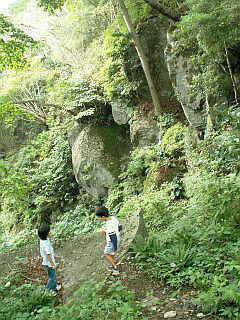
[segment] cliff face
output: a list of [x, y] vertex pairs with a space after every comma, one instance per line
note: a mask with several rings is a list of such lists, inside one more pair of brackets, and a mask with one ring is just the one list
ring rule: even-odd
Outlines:
[[[163, 113], [155, 113], [145, 77], [135, 49], [130, 45], [125, 57], [123, 68], [125, 74], [130, 81], [138, 79], [141, 85], [137, 90], [136, 104], [129, 105], [119, 96], [113, 98], [111, 102], [113, 120], [115, 124], [110, 127], [98, 126], [79, 128], [78, 134], [72, 145], [74, 174], [78, 182], [86, 191], [96, 198], [106, 195], [110, 187], [114, 184], [122, 166], [132, 148], [145, 147], [154, 144], [161, 143], [164, 128], [160, 120], [167, 115], [173, 119], [173, 123], [181, 122], [190, 126], [195, 133], [193, 135], [195, 140], [203, 139], [212, 120], [208, 107], [208, 100], [201, 94], [193, 97], [191, 93], [191, 84], [194, 74], [190, 59], [176, 54], [175, 44], [169, 28], [169, 23], [161, 17], [153, 17], [141, 24], [138, 31], [143, 46], [150, 63], [152, 75], [158, 91], [162, 107]], [[119, 133], [122, 126], [128, 127], [128, 137], [123, 138]], [[108, 137], [107, 141], [103, 136]]]
[[[126, 161], [131, 149], [138, 147], [144, 147], [161, 142], [162, 130], [161, 125], [158, 121], [162, 114], [154, 114], [151, 99], [145, 78], [140, 65], [133, 68], [129, 61], [138, 61], [137, 54], [132, 47], [126, 57], [124, 68], [125, 73], [130, 80], [136, 78], [141, 78], [142, 87], [138, 90], [139, 99], [136, 106], [129, 107], [118, 97], [112, 101], [112, 116], [115, 124], [110, 126], [103, 124], [99, 126], [94, 125], [88, 126], [76, 126], [71, 135], [72, 157], [74, 173], [77, 181], [84, 190], [96, 199], [106, 196], [109, 188], [113, 186]], [[168, 36], [168, 32], [169, 24], [163, 18], [155, 17], [142, 24], [139, 34], [150, 63], [154, 80], [157, 86], [163, 110], [174, 118], [175, 122], [179, 121], [188, 122], [195, 128], [201, 127], [204, 120], [204, 109], [199, 110], [200, 98], [199, 101], [191, 101], [189, 94], [190, 89], [188, 79], [191, 75], [190, 67], [180, 57], [176, 59], [171, 54], [169, 48], [174, 45]], [[123, 127], [128, 127], [128, 135], [123, 136], [122, 131]]]

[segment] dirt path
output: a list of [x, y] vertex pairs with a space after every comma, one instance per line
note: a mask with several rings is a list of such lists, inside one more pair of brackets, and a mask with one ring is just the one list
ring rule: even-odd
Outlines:
[[104, 241], [103, 237], [98, 234], [96, 234], [91, 237], [87, 237], [77, 238], [71, 241], [64, 243], [64, 245], [57, 250], [57, 251], [64, 261], [63, 265], [59, 269], [58, 274], [61, 279], [64, 289], [64, 295], [66, 301], [76, 289], [79, 288], [84, 281], [94, 279], [98, 280], [103, 279], [104, 275], [102, 271], [105, 269], [103, 261], [102, 256]]
[[[214, 318], [208, 317], [195, 307], [192, 301], [191, 293], [188, 292], [173, 298], [167, 288], [163, 287], [159, 284], [150, 280], [125, 260], [121, 267], [122, 271], [118, 279], [126, 286], [135, 292], [137, 301], [139, 301], [145, 305], [144, 313], [147, 319], [152, 320], [165, 319], [166, 313], [170, 311], [175, 315], [171, 319], [182, 320], [193, 320], [202, 319], [213, 320]], [[74, 291], [81, 286], [84, 281], [92, 279], [100, 280], [107, 278], [114, 286], [116, 279], [108, 275], [102, 259], [102, 252], [104, 244], [104, 240], [101, 236], [96, 234], [90, 237], [81, 237], [65, 242], [57, 249], [57, 253], [64, 258], [64, 262], [58, 272], [58, 277], [62, 279], [63, 289], [61, 293], [62, 301], [65, 302], [69, 299]], [[42, 269], [37, 248], [30, 250], [24, 251], [18, 252], [16, 260], [16, 253], [12, 253], [4, 256], [0, 256], [2, 264], [0, 264], [0, 271], [3, 276], [3, 271], [8, 273], [12, 269], [20, 270], [24, 277], [26, 283], [33, 282], [43, 285], [46, 280], [46, 274]]]
[[127, 287], [135, 292], [136, 298], [137, 301], [141, 301], [145, 306], [144, 310], [144, 314], [148, 320], [156, 320], [165, 319], [166, 313], [177, 314], [171, 319], [180, 320], [194, 320], [201, 319], [214, 320], [214, 318], [203, 314], [197, 307], [193, 302], [194, 292], [183, 292], [177, 296], [173, 298], [171, 290], [165, 286], [163, 286], [155, 281], [147, 277], [134, 266], [129, 264], [127, 259], [122, 266], [122, 274], [119, 278], [123, 283]]

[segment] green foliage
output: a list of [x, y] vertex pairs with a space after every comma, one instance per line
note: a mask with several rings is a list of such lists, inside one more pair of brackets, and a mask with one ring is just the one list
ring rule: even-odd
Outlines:
[[[139, 267], [154, 278], [165, 282], [175, 288], [182, 288], [186, 286], [196, 287], [201, 293], [197, 302], [203, 304], [208, 310], [225, 316], [230, 319], [239, 312], [239, 293], [237, 289], [239, 274], [239, 254], [238, 250], [239, 242], [238, 236], [239, 222], [239, 211], [238, 204], [240, 181], [238, 176], [234, 174], [219, 177], [201, 172], [198, 176], [190, 176], [184, 179], [184, 187], [187, 191], [187, 199], [175, 202], [171, 202], [171, 189], [170, 184], [161, 187], [161, 191], [153, 192], [149, 191], [127, 201], [119, 212], [124, 215], [132, 214], [141, 207], [144, 208], [144, 218], [149, 231], [152, 231], [146, 244], [134, 249], [135, 260]], [[220, 287], [216, 284], [216, 279], [221, 283]]]
[[[206, 175], [202, 174], [201, 176], [191, 176], [187, 181], [187, 195], [191, 197], [192, 210], [199, 210], [196, 206], [196, 202], [202, 211], [202, 216], [205, 216], [215, 220], [228, 222], [230, 223], [239, 225], [240, 221], [238, 206], [238, 197], [240, 185], [240, 179], [239, 175], [231, 174], [221, 177], [217, 177], [213, 175]], [[196, 178], [198, 182], [196, 184]]]
[[1, 151], [5, 152], [9, 152], [17, 149], [28, 141], [35, 135], [42, 130], [41, 125], [30, 115], [26, 112], [16, 107], [12, 102], [7, 96], [2, 96], [0, 99], [0, 147]]
[[48, 319], [54, 320], [55, 319], [63, 320], [78, 319], [84, 319], [88, 320], [93, 319], [104, 319], [108, 318], [125, 320], [144, 319], [141, 311], [142, 307], [136, 303], [135, 296], [133, 292], [125, 288], [123, 284], [118, 280], [114, 285], [110, 284], [87, 282], [75, 293], [74, 298], [71, 303], [61, 308], [59, 313], [55, 315], [46, 314], [46, 316], [42, 318], [43, 320]]
[[162, 156], [163, 156], [160, 145], [154, 145], [156, 146], [152, 146], [144, 148], [137, 148], [132, 152], [131, 157], [131, 161], [130, 161], [126, 172], [128, 176], [145, 176], [148, 169], [151, 166], [152, 162], [156, 161]]
[[[73, 120], [89, 122], [93, 123], [94, 121], [100, 123], [107, 122], [109, 119], [109, 107], [103, 94], [101, 88], [84, 79], [78, 79], [78, 82], [74, 82], [74, 80], [70, 78], [71, 79], [61, 79], [55, 82], [53, 90], [50, 90], [50, 101], [57, 103], [62, 106], [63, 110], [65, 110], [75, 116]], [[80, 119], [84, 117], [86, 119]]]
[[127, 103], [129, 100], [131, 101], [134, 94], [140, 83], [137, 80], [129, 81], [124, 68], [125, 62], [125, 58], [129, 45], [129, 37], [128, 33], [124, 32], [119, 32], [117, 25], [113, 25], [108, 28], [105, 33], [105, 50], [106, 60], [103, 66], [100, 71], [100, 79], [103, 84], [106, 94], [111, 100], [115, 100], [118, 98]]
[[189, 159], [189, 162], [193, 168], [197, 168], [199, 170], [220, 175], [228, 174], [232, 172], [239, 172], [239, 163], [240, 153], [239, 144], [240, 138], [238, 130], [229, 130], [213, 134], [212, 136], [208, 137], [194, 148]]
[[0, 14], [0, 30], [1, 34], [0, 45], [0, 70], [2, 71], [8, 69], [17, 69], [23, 67], [26, 62], [25, 54], [28, 49], [36, 46], [36, 42], [32, 38], [26, 34], [21, 30], [13, 25], [9, 20], [9, 19], [2, 14]]
[[162, 140], [161, 149], [168, 155], [181, 154], [184, 148], [184, 138], [186, 131], [186, 127], [179, 123], [178, 123], [168, 129], [164, 135]]
[[[40, 287], [36, 285], [24, 283], [22, 278], [20, 274], [15, 273], [15, 275], [11, 275], [2, 280], [0, 284], [0, 309], [1, 319], [5, 319], [12, 320], [17, 319], [21, 320], [34, 319], [41, 319], [41, 312], [48, 312], [53, 309], [56, 302], [55, 298], [43, 293]], [[10, 285], [9, 287], [5, 287], [8, 282]]]
[[137, 196], [137, 195], [126, 198], [120, 209], [119, 214], [123, 216], [128, 216], [133, 214], [141, 208], [145, 209], [144, 210], [144, 218], [147, 228], [152, 231], [163, 230], [168, 224], [172, 219], [174, 213], [177, 209], [179, 207], [172, 203], [172, 200], [177, 196], [173, 193], [176, 192], [174, 183], [170, 183], [166, 184], [162, 184], [160, 192], [159, 190], [152, 191], [147, 190], [147, 192], [141, 193]]
[[[3, 111], [7, 108], [7, 104], [12, 106], [16, 118], [18, 114], [24, 115], [26, 119], [37, 119], [50, 127], [57, 126], [62, 126], [62, 130], [67, 127], [71, 127], [74, 121], [84, 121], [95, 120], [100, 123], [109, 120], [109, 116], [110, 110], [103, 93], [102, 89], [88, 80], [81, 78], [66, 65], [57, 65], [50, 61], [45, 61], [45, 59], [36, 58], [29, 60], [29, 66], [20, 72], [13, 72], [5, 74], [2, 80], [2, 89], [1, 89], [3, 104]], [[22, 111], [17, 111], [17, 107]]]
[[[113, 101], [120, 100], [125, 105], [131, 105], [135, 102], [136, 96], [143, 93], [143, 86], [144, 78], [141, 66], [136, 50], [130, 41], [130, 36], [129, 34], [123, 18], [120, 12], [119, 13], [116, 19], [107, 28], [104, 35], [104, 45], [105, 49], [102, 54], [106, 56], [105, 63], [100, 71], [101, 82], [102, 82], [107, 96]], [[137, 2], [125, 1], [127, 7], [132, 20], [136, 26], [149, 16], [151, 11], [149, 6], [142, 0], [138, 0]]]
[[[76, 291], [72, 300], [66, 305], [57, 306], [57, 299], [45, 293], [38, 286], [29, 284], [21, 284], [21, 275], [17, 276], [5, 279], [5, 281], [1, 283], [0, 288], [1, 297], [0, 304], [0, 311], [4, 318], [10, 320], [17, 319], [28, 320], [26, 319], [39, 320], [51, 319], [50, 320], [60, 319], [68, 320], [73, 319], [106, 319], [106, 317], [111, 317], [111, 319], [131, 320], [138, 319], [145, 319], [142, 313], [142, 306], [136, 302], [135, 296], [133, 292], [129, 290], [119, 281], [113, 283], [101, 283], [85, 282], [80, 289]], [[9, 280], [11, 285], [8, 289], [4, 287]]]
[[197, 168], [199, 170], [220, 175], [228, 174], [232, 172], [239, 172], [239, 159], [240, 155], [239, 142], [240, 137], [239, 134], [239, 128], [240, 118], [239, 108], [233, 107], [235, 108], [229, 108], [227, 111], [219, 113], [218, 118], [219, 130], [214, 132], [210, 135], [206, 137], [207, 138], [196, 145], [196, 146], [191, 148], [191, 151], [189, 155], [189, 162], [192, 168]]
[[[197, 49], [199, 49], [206, 53], [211, 57], [217, 54], [221, 55], [225, 46], [231, 47], [239, 41], [239, 31], [237, 22], [238, 16], [239, 2], [236, 0], [229, 2], [226, 0], [215, 0], [210, 2], [206, 0], [202, 0], [197, 2], [193, 0], [186, 0], [190, 11], [186, 16], [182, 17], [179, 27], [179, 32], [181, 32], [181, 40], [185, 48], [190, 47], [195, 44]], [[198, 34], [197, 40], [196, 38], [196, 34]]]
[[[179, 51], [187, 56], [191, 56], [193, 60], [193, 67], [195, 71], [195, 76], [193, 80], [196, 95], [201, 90], [203, 94], [216, 97], [226, 96], [229, 92], [231, 85], [229, 74], [230, 70], [228, 68], [226, 60], [226, 49], [229, 49], [229, 56], [231, 56], [231, 49], [237, 49], [239, 44], [239, 27], [238, 20], [239, 2], [236, 0], [230, 2], [226, 0], [217, 0], [211, 1], [203, 0], [199, 1], [189, 0], [186, 2], [189, 8], [188, 14], [183, 16], [175, 32]], [[232, 66], [234, 71], [236, 57], [233, 56]]]
[[174, 124], [174, 119], [171, 113], [163, 113], [159, 115], [157, 121], [158, 119], [159, 127], [162, 128], [160, 129], [164, 131], [169, 128]]
[[[1, 171], [2, 177], [0, 185], [2, 206], [1, 215], [1, 219], [7, 229], [11, 228], [15, 225], [25, 223], [26, 227], [30, 222], [38, 221], [42, 219], [49, 219], [52, 213], [58, 214], [66, 204], [71, 204], [75, 199], [78, 192], [78, 186], [73, 176], [69, 145], [65, 136], [59, 136], [58, 132], [45, 132], [39, 135], [32, 143], [33, 144], [22, 149], [13, 165], [13, 160], [9, 159], [12, 162], [2, 162], [2, 169]], [[10, 165], [11, 170], [7, 170]]]
[[225, 319], [238, 319], [240, 315], [240, 297], [239, 286], [237, 282], [231, 284], [227, 284], [226, 278], [220, 276], [216, 276], [213, 281], [212, 287], [206, 292], [201, 293], [198, 300], [200, 303], [204, 304], [207, 311], [211, 310], [211, 312], [218, 312]]
[[[120, 182], [112, 188], [108, 198], [108, 206], [114, 210], [118, 211], [123, 206], [127, 205], [122, 214], [134, 212], [131, 208], [137, 208], [131, 201], [135, 201], [139, 206], [141, 202], [145, 204], [145, 201], [149, 201], [157, 209], [160, 201], [164, 199], [158, 194], [160, 188], [165, 196], [167, 195], [167, 201], [184, 198], [185, 194], [184, 186], [181, 177], [186, 170], [186, 166], [184, 158], [184, 139], [186, 128], [179, 124], [177, 124], [166, 130], [161, 143], [147, 147], [134, 149], [130, 157], [127, 168], [124, 173], [119, 176]], [[150, 213], [153, 208], [146, 211], [150, 214], [148, 222], [153, 230], [155, 224], [157, 229], [161, 224], [161, 218], [158, 222], [158, 214], [156, 219]], [[163, 200], [163, 212], [166, 208]], [[144, 193], [139, 198], [135, 196]], [[154, 205], [154, 200], [157, 203]]]
[[[130, 0], [126, 0], [124, 1], [127, 8], [130, 16], [134, 24], [136, 24], [136, 25], [140, 23], [148, 17], [151, 13], [151, 9], [148, 4], [146, 4], [144, 0], [138, 0], [134, 1]], [[121, 24], [124, 23], [124, 29], [125, 28], [126, 28], [125, 24], [122, 19], [123, 19], [121, 16]], [[121, 26], [122, 27], [123, 29], [123, 26]]]
[[52, 14], [56, 12], [54, 11], [61, 9], [63, 6], [67, 1], [68, 0], [50, 0], [52, 1], [46, 0], [38, 0], [38, 5], [44, 9], [45, 10]]
[[94, 231], [96, 228], [96, 223], [94, 215], [93, 215], [88, 212], [90, 211], [85, 208], [83, 208], [82, 204], [77, 206], [76, 207], [76, 208], [72, 210], [68, 211], [63, 215], [61, 216], [54, 226], [53, 231], [53, 236], [52, 238], [57, 241], [61, 238], [61, 241], [68, 238], [72, 238], [76, 236], [78, 236], [82, 234], [87, 234]]

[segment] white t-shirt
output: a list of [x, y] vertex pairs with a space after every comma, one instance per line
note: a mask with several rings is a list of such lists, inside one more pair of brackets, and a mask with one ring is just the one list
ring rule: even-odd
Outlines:
[[118, 239], [119, 237], [119, 223], [118, 219], [114, 216], [109, 216], [110, 219], [106, 221], [104, 230], [106, 233], [106, 241], [109, 242], [111, 241], [109, 234], [114, 234], [114, 232], [117, 236]]
[[50, 255], [52, 259], [53, 262], [55, 263], [54, 251], [52, 246], [49, 240], [48, 239], [46, 240], [40, 240], [40, 254], [43, 259], [42, 264], [43, 265], [51, 267], [53, 266], [51, 264], [47, 257], [47, 255]]

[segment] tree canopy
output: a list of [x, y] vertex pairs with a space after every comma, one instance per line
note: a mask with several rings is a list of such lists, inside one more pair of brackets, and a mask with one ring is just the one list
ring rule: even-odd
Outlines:
[[7, 17], [0, 13], [0, 70], [2, 71], [6, 69], [14, 69], [22, 67], [26, 62], [26, 52], [29, 48], [33, 48], [37, 43], [30, 36], [25, 33], [19, 28], [14, 25]]

